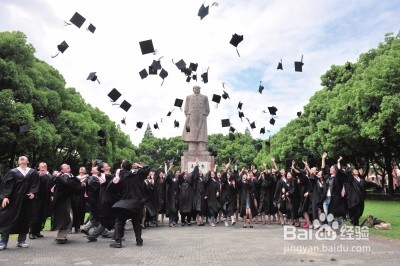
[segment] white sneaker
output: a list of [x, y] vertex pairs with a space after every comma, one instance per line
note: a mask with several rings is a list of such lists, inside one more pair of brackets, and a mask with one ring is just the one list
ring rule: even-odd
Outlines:
[[234, 220], [232, 220], [231, 224], [232, 226], [236, 224], [236, 221]]
[[17, 247], [24, 248], [26, 248], [30, 246], [25, 242], [21, 242], [23, 243], [17, 243]]
[[0, 243], [0, 251], [5, 249], [7, 245], [5, 243], [1, 242]]
[[229, 225], [227, 221], [225, 221], [225, 226], [228, 227]]

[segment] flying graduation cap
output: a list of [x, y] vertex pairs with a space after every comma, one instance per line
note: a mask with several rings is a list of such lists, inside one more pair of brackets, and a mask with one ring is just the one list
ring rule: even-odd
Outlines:
[[150, 65], [151, 69], [156, 71], [162, 69], [161, 63], [160, 61], [162, 57], [161, 57], [157, 60], [153, 60], [152, 64]]
[[61, 44], [57, 45], [57, 47], [58, 51], [56, 55], [52, 56], [52, 58], [53, 58], [57, 57], [60, 52], [63, 53], [64, 53], [64, 52], [69, 46], [64, 40]]
[[262, 127], [260, 130], [260, 134], [265, 134], [265, 127]]
[[121, 121], [122, 124], [126, 125], [126, 118], [124, 117]]
[[179, 126], [179, 121], [175, 120], [174, 123], [174, 128], [180, 127]]
[[237, 108], [238, 109], [240, 109], [241, 111], [243, 104], [242, 102], [239, 102]]
[[168, 72], [163, 68], [162, 68], [159, 75], [163, 80], [161, 84], [161, 87], [163, 85], [164, 81], [164, 79], [168, 76]]
[[181, 108], [183, 103], [183, 100], [181, 99], [176, 98], [174, 104], [174, 106], [178, 107], [182, 110]]
[[147, 40], [139, 42], [140, 47], [142, 55], [148, 54], [151, 53], [155, 53], [154, 47], [151, 39], [149, 40]]
[[139, 72], [139, 74], [141, 78], [142, 79], [146, 78], [148, 75], [147, 71], [145, 68]]
[[87, 78], [87, 80], [96, 81], [96, 79], [99, 84], [100, 84], [100, 80], [99, 82], [97, 75], [96, 76], [96, 72], [91, 72]]
[[94, 33], [96, 29], [96, 27], [92, 24], [90, 22], [90, 24], [87, 29], [87, 31], [91, 31], [89, 32]]
[[127, 112], [130, 108], [131, 106], [131, 104], [125, 100], [121, 103], [120, 108], [121, 108], [125, 111]]
[[245, 117], [243, 112], [239, 111], [238, 115], [241, 120], [242, 121], [243, 121], [242, 118]]
[[212, 101], [217, 103], [216, 107], [218, 107], [218, 103], [219, 104], [221, 100], [221, 96], [219, 95], [213, 94]]
[[143, 124], [144, 123], [140, 121], [136, 123], [136, 127], [135, 131], [142, 128]]
[[301, 111], [298, 111], [297, 114], [298, 117], [300, 117], [302, 113]]
[[65, 26], [73, 24], [79, 28], [83, 25], [86, 20], [84, 17], [77, 12], [76, 11], [70, 20], [71, 23], [69, 23], [64, 21], [65, 25], [66, 24]]
[[202, 74], [201, 75], [202, 80], [204, 83], [208, 83], [208, 72], [209, 68], [207, 68], [207, 71]]
[[274, 106], [270, 106], [272, 107], [268, 107], [268, 110], [271, 115], [276, 115], [276, 112], [279, 110]]
[[264, 86], [262, 85], [262, 81], [260, 81], [259, 89], [258, 90], [261, 95], [262, 93], [263, 89], [264, 91]]
[[271, 118], [269, 122], [272, 126], [273, 125], [275, 124], [275, 119], [273, 118]]
[[235, 33], [232, 37], [229, 43], [235, 47], [236, 47], [236, 50], [239, 57], [240, 57], [240, 55], [237, 48], [238, 44], [243, 41], [243, 35], [239, 35]]
[[277, 69], [279, 70], [283, 70], [282, 58], [278, 64]]
[[[201, 20], [206, 16], [209, 14], [209, 6], [205, 6], [203, 3], [198, 12], [198, 16], [199, 16]], [[218, 4], [219, 3], [215, 2], [210, 6], [218, 6]]]
[[186, 64], [184, 60], [182, 59], [180, 59], [176, 64], [172, 59], [172, 61], [176, 66], [179, 70], [184, 71], [186, 68]]
[[158, 123], [157, 122], [153, 125], [154, 129], [159, 129]]
[[303, 61], [303, 56], [302, 54], [301, 61], [296, 61], [294, 62], [295, 68], [295, 72], [302, 72], [302, 68], [304, 64]]
[[251, 123], [250, 124], [251, 129], [255, 129], [256, 128], [255, 121], [254, 121]]
[[118, 90], [114, 88], [108, 95], [108, 98], [109, 96], [112, 102], [116, 102], [120, 97], [122, 95]]
[[230, 127], [231, 123], [230, 124], [230, 119], [222, 119], [221, 122], [222, 127]]

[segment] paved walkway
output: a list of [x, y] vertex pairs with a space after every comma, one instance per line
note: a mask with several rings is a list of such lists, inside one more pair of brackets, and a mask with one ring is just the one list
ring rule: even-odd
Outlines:
[[[144, 243], [143, 247], [136, 247], [133, 231], [127, 230], [122, 249], [113, 249], [108, 246], [112, 240], [100, 237], [97, 242], [87, 243], [83, 234], [70, 234], [68, 243], [64, 245], [57, 245], [54, 241], [55, 232], [44, 232], [45, 238], [26, 241], [31, 247], [24, 249], [15, 247], [16, 238], [11, 239], [6, 250], [0, 252], [0, 265], [165, 265], [265, 265], [344, 265], [353, 264], [384, 265], [399, 265], [400, 257], [400, 241], [394, 241], [370, 236], [365, 240], [339, 240], [315, 240], [315, 230], [305, 231], [296, 231], [296, 234], [289, 230], [289, 237], [300, 236], [304, 237], [304, 232], [309, 232], [313, 240], [284, 240], [284, 228], [276, 224], [270, 225], [255, 224], [253, 228], [243, 228], [240, 222], [233, 227], [226, 227], [221, 224], [214, 228], [208, 226], [200, 227], [196, 226], [171, 228], [167, 226], [146, 228], [143, 234]], [[128, 224], [127, 229], [132, 229]]]

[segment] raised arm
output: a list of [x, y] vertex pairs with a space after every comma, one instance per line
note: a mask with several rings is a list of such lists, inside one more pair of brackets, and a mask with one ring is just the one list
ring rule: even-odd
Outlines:
[[274, 157], [272, 157], [271, 160], [273, 162], [274, 168], [277, 172], [278, 171], [278, 167], [276, 163], [276, 161]]

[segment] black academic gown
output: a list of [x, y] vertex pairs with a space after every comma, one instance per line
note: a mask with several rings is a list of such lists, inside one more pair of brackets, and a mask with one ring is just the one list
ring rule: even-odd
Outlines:
[[179, 181], [179, 212], [182, 213], [189, 214], [192, 212], [193, 202], [193, 185], [192, 174], [189, 174], [188, 179], [185, 180], [183, 177], [180, 177], [178, 183]]
[[100, 186], [100, 182], [97, 176], [89, 176], [85, 181], [86, 187], [85, 185], [86, 191], [86, 193], [88, 197], [87, 200], [89, 206], [89, 210], [91, 214], [96, 221], [99, 219], [99, 202]]
[[206, 191], [206, 180], [204, 176], [200, 178], [198, 167], [196, 166], [193, 171], [192, 173], [193, 181], [193, 189], [194, 193], [193, 200], [193, 209], [194, 211], [199, 213], [204, 216], [205, 214], [206, 216], [206, 208], [207, 210], [205, 197]]
[[71, 218], [72, 208], [71, 210], [72, 195], [80, 194], [81, 190], [81, 184], [80, 180], [71, 174], [64, 173], [66, 174], [61, 174], [55, 177], [54, 180], [55, 187], [53, 205], [53, 219], [52, 230], [67, 230], [72, 223]]
[[167, 174], [166, 181], [166, 213], [167, 217], [171, 216], [169, 215], [176, 216], [178, 211], [179, 189], [178, 178], [175, 177], [173, 172], [169, 171]]
[[233, 216], [235, 209], [236, 201], [236, 188], [233, 183], [233, 180], [228, 180], [226, 172], [223, 172], [221, 178], [221, 198], [220, 202], [221, 204], [221, 208], [223, 212], [227, 217], [229, 216]]
[[39, 177], [40, 182], [39, 189], [37, 196], [32, 202], [32, 206], [31, 223], [39, 228], [30, 228], [32, 229], [40, 231], [45, 222], [47, 217], [51, 216], [50, 206], [51, 202], [51, 194], [50, 190], [53, 185], [53, 180], [52, 176], [48, 172], [44, 175]]
[[111, 191], [107, 189], [109, 183], [113, 180], [114, 176], [106, 173], [104, 177], [105, 181], [100, 183], [99, 200], [99, 205], [98, 209], [99, 215], [99, 220], [101, 224], [109, 230], [110, 230], [114, 227], [116, 219], [116, 214], [112, 207], [120, 198], [120, 195], [116, 192]]
[[144, 182], [144, 199], [146, 210], [146, 217], [151, 218], [149, 217], [153, 217], [157, 215], [157, 207], [154, 200], [156, 198], [155, 195], [154, 184], [151, 183], [146, 180]]
[[[73, 223], [72, 227], [77, 228], [79, 228], [84, 222], [86, 210], [86, 198], [84, 197], [85, 191], [85, 187], [82, 186], [79, 192], [78, 192], [72, 196], [72, 205], [71, 205], [73, 213]], [[77, 176], [78, 180], [80, 179]]]
[[0, 202], [2, 202], [4, 198], [9, 198], [9, 204], [4, 208], [0, 207], [0, 232], [17, 233], [27, 234], [29, 230], [30, 214], [29, 210], [32, 208], [32, 203], [26, 194], [30, 193], [37, 194], [39, 190], [39, 175], [34, 169], [30, 169], [25, 176], [16, 168], [14, 168], [6, 173], [0, 188]]
[[242, 217], [246, 215], [246, 204], [248, 200], [249, 202], [249, 206], [252, 214], [254, 217], [257, 213], [257, 210], [254, 203], [254, 185], [255, 181], [253, 180], [244, 180], [246, 181], [241, 180], [238, 184], [239, 184], [240, 194], [240, 217]]
[[299, 213], [298, 215], [300, 199], [298, 182], [296, 177], [294, 175], [289, 182], [287, 182], [288, 189], [287, 191], [289, 194], [287, 198], [287, 202], [288, 218], [292, 219], [296, 219], [299, 218]]
[[319, 208], [318, 204], [320, 201], [320, 190], [317, 176], [313, 174], [311, 174], [309, 178], [309, 188], [308, 192], [309, 192], [308, 196], [309, 200], [309, 208], [311, 215], [312, 220], [318, 219], [318, 208]]
[[[212, 215], [217, 215], [219, 211], [220, 207], [219, 196], [221, 192], [220, 191], [220, 185], [218, 181], [218, 180], [210, 178], [209, 176], [208, 180], [206, 193], [207, 199], [208, 214], [211, 216]], [[209, 173], [206, 175], [210, 175], [210, 171]]]
[[273, 203], [274, 199], [275, 188], [274, 183], [275, 183], [274, 178], [271, 174], [266, 174], [264, 179], [259, 179], [259, 181], [257, 181], [261, 183], [260, 199], [260, 203], [259, 210], [267, 215], [271, 215], [275, 213], [275, 208]]
[[[330, 213], [334, 215], [334, 217], [345, 217], [346, 215], [346, 198], [342, 196], [341, 192], [348, 178], [347, 174], [342, 170], [338, 170], [333, 178], [331, 192], [331, 199], [330, 203], [328, 207], [328, 213]], [[329, 183], [329, 175], [327, 175], [326, 178], [323, 195], [322, 199], [322, 203], [325, 199], [327, 194]]]

